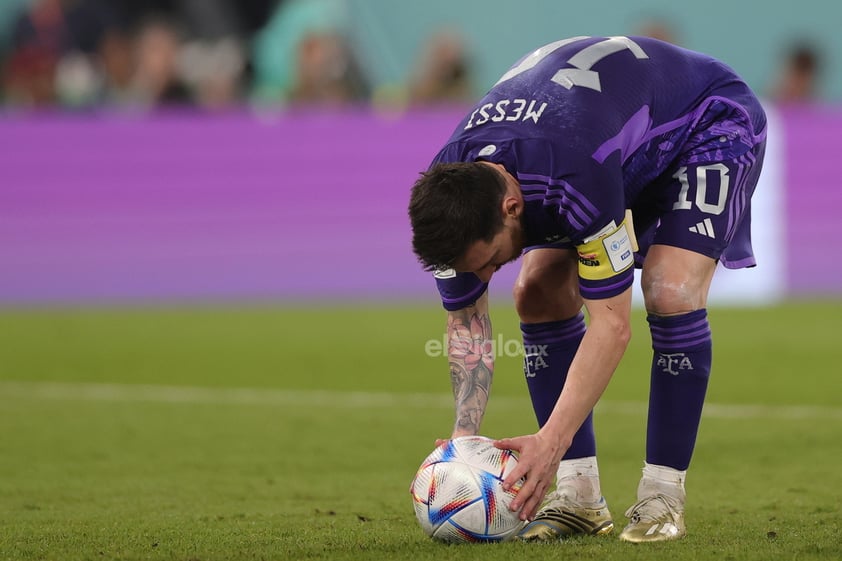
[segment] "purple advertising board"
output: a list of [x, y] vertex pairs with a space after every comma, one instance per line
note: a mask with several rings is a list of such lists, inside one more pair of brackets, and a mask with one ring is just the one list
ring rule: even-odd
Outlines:
[[[406, 208], [410, 187], [461, 117], [460, 110], [440, 110], [391, 115], [366, 111], [263, 114], [242, 113], [208, 116], [198, 114], [5, 116], [0, 121], [0, 305], [242, 300], [437, 300], [430, 274], [423, 272], [412, 254]], [[789, 286], [790, 292], [842, 292], [842, 264], [828, 257], [816, 240], [831, 239], [833, 221], [842, 196], [832, 183], [831, 164], [842, 128], [841, 113], [784, 112]], [[506, 267], [495, 280], [495, 290], [509, 292], [517, 267]]]
[[400, 117], [358, 112], [218, 116], [182, 115], [82, 117], [47, 117], [6, 120], [0, 127], [0, 303], [198, 299], [234, 299], [403, 298], [436, 293], [430, 275], [422, 271], [412, 256], [406, 210], [410, 185], [448, 135], [458, 114], [433, 112]]
[[842, 208], [842, 190], [836, 165], [842, 149], [842, 107], [790, 107], [781, 111], [785, 129], [784, 147], [785, 159], [784, 173], [786, 230], [787, 248], [786, 286], [790, 294], [842, 295], [842, 251], [836, 242]]

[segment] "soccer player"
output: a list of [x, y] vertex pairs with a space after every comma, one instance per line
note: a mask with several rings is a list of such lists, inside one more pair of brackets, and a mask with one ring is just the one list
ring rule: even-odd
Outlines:
[[504, 484], [527, 478], [512, 506], [527, 523], [518, 537], [525, 540], [551, 540], [578, 533], [607, 534], [615, 525], [601, 492], [591, 413], [618, 365], [630, 339], [631, 289], [635, 265], [641, 268], [641, 281], [653, 349], [645, 460], [635, 503], [625, 512], [629, 520], [619, 537], [632, 543], [668, 540], [684, 537], [685, 478], [695, 443], [711, 367], [711, 334], [706, 311], [707, 294], [718, 262], [729, 269], [755, 266], [750, 239], [750, 201], [761, 170], [767, 125], [762, 107], [748, 86], [725, 64], [707, 56], [645, 37], [574, 37], [543, 46], [517, 62], [459, 123], [454, 133], [414, 185], [409, 206], [414, 251], [426, 269], [433, 271], [447, 315], [450, 371], [456, 403], [456, 421], [451, 437], [477, 434], [486, 408], [493, 368], [487, 285], [495, 270], [523, 256], [513, 292], [525, 346], [524, 371], [539, 429], [535, 434], [499, 440], [496, 445], [520, 452], [520, 462]]

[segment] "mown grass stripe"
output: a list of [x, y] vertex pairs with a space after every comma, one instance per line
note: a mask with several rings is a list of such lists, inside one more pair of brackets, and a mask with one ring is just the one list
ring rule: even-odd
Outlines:
[[[266, 405], [346, 408], [453, 408], [452, 396], [445, 394], [276, 389], [268, 388], [222, 388], [190, 386], [143, 385], [95, 383], [32, 382], [0, 381], [0, 399], [10, 399], [171, 403], [175, 404]], [[707, 403], [703, 414], [710, 418], [795, 419], [842, 419], [842, 408], [810, 405], [775, 405]], [[603, 401], [597, 406], [600, 413], [639, 415], [646, 412], [645, 402], [623, 401]], [[529, 406], [528, 399], [508, 396], [492, 397], [492, 408], [520, 408]]]

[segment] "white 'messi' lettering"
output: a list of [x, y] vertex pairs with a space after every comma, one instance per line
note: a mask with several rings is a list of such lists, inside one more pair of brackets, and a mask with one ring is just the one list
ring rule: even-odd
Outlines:
[[495, 104], [487, 102], [472, 112], [464, 131], [479, 126], [488, 122], [517, 121], [525, 122], [530, 120], [537, 124], [547, 106], [547, 102], [540, 102], [536, 100], [516, 99], [502, 99]]

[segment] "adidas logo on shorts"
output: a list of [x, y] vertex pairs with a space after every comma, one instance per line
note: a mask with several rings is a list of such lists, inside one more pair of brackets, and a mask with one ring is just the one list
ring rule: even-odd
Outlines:
[[689, 231], [710, 237], [711, 238], [716, 238], [714, 231], [711, 220], [707, 217], [706, 219], [689, 228]]

